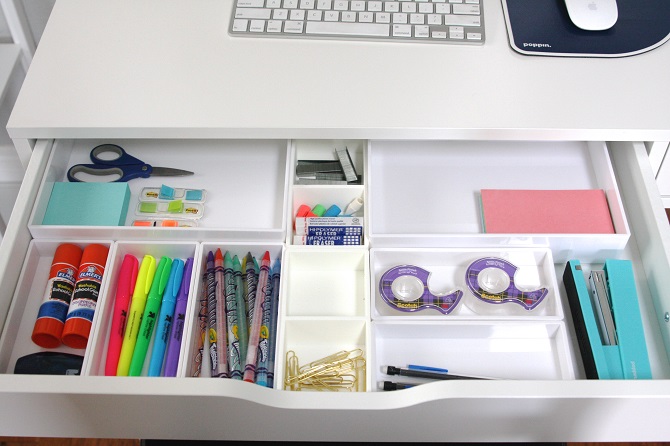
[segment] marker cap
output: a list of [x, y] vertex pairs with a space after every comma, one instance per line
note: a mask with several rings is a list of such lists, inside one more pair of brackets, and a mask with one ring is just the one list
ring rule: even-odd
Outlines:
[[323, 216], [326, 217], [334, 217], [339, 216], [341, 212], [341, 208], [340, 207], [336, 205], [332, 205], [324, 212]]
[[325, 206], [321, 205], [322, 204], [317, 204], [312, 209], [312, 211], [316, 216], [320, 217], [324, 214], [326, 210]]
[[305, 204], [303, 204], [299, 206], [296, 212], [296, 217], [305, 217], [310, 211], [311, 213], [311, 208], [307, 205]]

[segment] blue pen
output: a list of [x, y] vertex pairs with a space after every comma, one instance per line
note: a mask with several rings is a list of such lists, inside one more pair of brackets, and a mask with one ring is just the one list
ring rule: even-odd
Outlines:
[[186, 260], [182, 276], [182, 279], [176, 303], [171, 331], [166, 354], [164, 376], [175, 377], [177, 373], [183, 332], [186, 317], [186, 313], [194, 259], [191, 257]]
[[149, 365], [148, 376], [160, 376], [162, 368], [167, 344], [170, 334], [177, 296], [179, 294], [184, 268], [184, 262], [180, 259], [174, 259], [172, 263], [169, 279], [164, 292], [158, 320], [158, 324]]
[[446, 369], [434, 367], [425, 366], [409, 364], [406, 368], [413, 370], [419, 370], [437, 372], [444, 373], [448, 373], [448, 370]]

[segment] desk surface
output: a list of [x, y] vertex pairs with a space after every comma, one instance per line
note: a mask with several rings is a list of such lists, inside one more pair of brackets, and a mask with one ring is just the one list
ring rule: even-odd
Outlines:
[[670, 63], [670, 43], [638, 56], [612, 59], [562, 58], [519, 55], [510, 48], [500, 0], [484, 0], [488, 42], [481, 46], [354, 41], [230, 37], [227, 30], [233, 2], [229, 0], [123, 0], [103, 2], [84, 0], [57, 0], [7, 127], [13, 138], [85, 138], [89, 137], [170, 138], [403, 138], [566, 140], [621, 140], [670, 141], [670, 82], [666, 71]]

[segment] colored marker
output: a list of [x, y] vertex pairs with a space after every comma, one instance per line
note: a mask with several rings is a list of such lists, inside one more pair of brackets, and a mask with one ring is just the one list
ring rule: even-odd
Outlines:
[[252, 315], [252, 324], [250, 325], [248, 350], [243, 373], [243, 380], [249, 382], [255, 382], [256, 361], [257, 361], [261, 327], [263, 315], [262, 306], [266, 294], [268, 294], [268, 288], [272, 286], [269, 280], [270, 260], [270, 256], [268, 251], [266, 251], [261, 261], [258, 282]]
[[279, 298], [281, 269], [281, 259], [279, 255], [275, 261], [272, 271], [272, 293], [273, 297], [272, 302], [272, 316], [270, 330], [270, 351], [268, 355], [268, 363], [267, 368], [268, 374], [267, 387], [273, 388], [274, 384], [274, 370], [276, 350], [277, 332], [278, 318]]
[[157, 321], [156, 335], [152, 349], [149, 365], [148, 376], [160, 376], [163, 365], [166, 349], [170, 334], [176, 304], [176, 300], [181, 288], [182, 277], [184, 269], [184, 262], [177, 258], [173, 260], [167, 285], [165, 289], [160, 307], [160, 312]]
[[166, 354], [164, 376], [173, 377], [177, 376], [177, 371], [179, 360], [183, 333], [186, 316], [186, 312], [193, 265], [193, 257], [186, 260], [183, 272], [179, 293], [177, 297], [171, 331]]
[[127, 376], [129, 371], [130, 365], [134, 350], [148, 294], [150, 290], [156, 268], [156, 262], [154, 257], [150, 255], [145, 255], [140, 265], [137, 277], [137, 281], [134, 289], [129, 312], [117, 369], [117, 376]]
[[172, 259], [166, 256], [162, 256], [155, 273], [150, 291], [147, 298], [137, 338], [130, 365], [129, 376], [140, 376], [143, 368], [149, 345], [151, 341], [153, 332], [164, 292], [167, 286], [170, 275]]
[[248, 328], [246, 312], [246, 305], [244, 295], [244, 283], [241, 264], [237, 255], [234, 255], [232, 261], [233, 272], [235, 285], [235, 296], [237, 311], [237, 323], [238, 321], [237, 335], [239, 340], [240, 358], [246, 358], [248, 341]]
[[120, 268], [112, 314], [112, 319], [108, 344], [105, 371], [105, 376], [115, 376], [117, 373], [117, 369], [122, 345], [131, 298], [137, 281], [139, 263], [136, 257], [131, 254], [126, 254]]
[[208, 303], [209, 345], [212, 368], [211, 369], [211, 376], [225, 378], [229, 377], [228, 364], [226, 311], [224, 270], [223, 265], [223, 256], [221, 250], [217, 249], [215, 254], [210, 258], [213, 252], [209, 251], [207, 263], [208, 285]]

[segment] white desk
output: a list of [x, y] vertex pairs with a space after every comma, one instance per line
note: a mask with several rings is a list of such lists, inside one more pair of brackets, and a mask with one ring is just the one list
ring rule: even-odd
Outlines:
[[670, 139], [670, 84], [667, 80], [668, 44], [640, 56], [607, 60], [530, 57], [513, 52], [509, 45], [500, 1], [484, 0], [488, 42], [482, 47], [378, 42], [233, 38], [226, 32], [232, 9], [230, 1], [124, 0], [112, 3], [63, 0], [55, 6], [8, 127], [13, 138], [92, 137], [100, 135], [133, 137], [294, 138], [395, 138], [605, 140], [665, 141]]
[[[649, 441], [667, 439], [666, 413], [670, 398], [670, 367], [663, 341], [670, 335], [650, 302], [670, 303], [664, 278], [670, 277], [667, 254], [670, 238], [658, 191], [641, 141], [670, 141], [670, 85], [667, 74], [670, 44], [636, 57], [616, 59], [575, 59], [522, 56], [509, 48], [500, 1], [484, 0], [488, 42], [483, 47], [378, 42], [232, 38], [227, 34], [232, 2], [219, 0], [121, 0], [117, 1], [59, 0], [54, 8], [7, 127], [28, 170], [18, 201], [26, 207], [15, 210], [0, 252], [0, 310], [7, 311], [20, 271], [31, 237], [26, 227], [53, 140], [243, 139], [364, 139], [510, 141], [619, 141], [611, 146], [635, 237], [625, 254], [634, 257], [641, 276], [657, 380], [629, 382], [570, 380], [438, 383], [404, 392], [370, 392], [354, 395], [270, 391], [227, 380], [158, 379], [140, 378], [136, 380], [90, 376], [67, 381], [60, 377], [45, 379], [7, 374], [0, 377], [3, 411], [7, 417], [0, 434], [29, 435], [263, 440], [458, 441]], [[39, 422], [27, 421], [38, 411]]]

